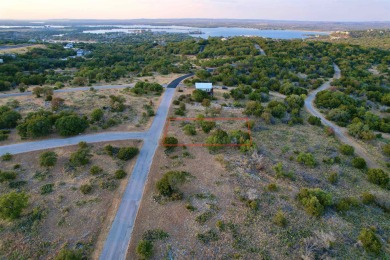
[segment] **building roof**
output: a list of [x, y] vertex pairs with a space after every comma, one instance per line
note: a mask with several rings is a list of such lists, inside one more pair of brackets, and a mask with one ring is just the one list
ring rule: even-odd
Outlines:
[[212, 83], [196, 83], [195, 85], [196, 89], [207, 90], [211, 90], [213, 87]]

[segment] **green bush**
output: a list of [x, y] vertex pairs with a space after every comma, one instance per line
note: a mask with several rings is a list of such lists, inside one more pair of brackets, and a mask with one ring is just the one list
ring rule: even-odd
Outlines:
[[344, 212], [349, 210], [353, 207], [357, 207], [361, 205], [360, 204], [358, 200], [354, 198], [343, 198], [341, 199], [335, 203], [336, 209], [336, 210], [340, 212]]
[[310, 214], [315, 216], [319, 216], [323, 215], [324, 212], [326, 207], [331, 205], [332, 203], [332, 195], [318, 188], [308, 189], [310, 188], [302, 188], [299, 192], [297, 196], [298, 201], [304, 206], [306, 211]]
[[57, 160], [57, 154], [55, 152], [51, 151], [47, 151], [40, 154], [40, 165], [44, 167], [48, 167], [53, 166], [56, 164]]
[[56, 128], [61, 136], [69, 136], [76, 135], [80, 133], [83, 133], [88, 127], [88, 121], [75, 115], [70, 115], [68, 116], [64, 116], [57, 120], [55, 124]]
[[199, 215], [195, 218], [196, 222], [198, 222], [200, 224], [204, 224], [214, 216], [213, 212], [209, 211], [207, 211]]
[[179, 144], [178, 143], [178, 139], [174, 137], [165, 137], [163, 143], [166, 148], [166, 150], [171, 151], [173, 151], [175, 149], [175, 145]]
[[120, 169], [116, 171], [115, 174], [114, 173], [116, 179], [123, 179], [127, 174], [124, 170]]
[[175, 194], [180, 194], [180, 191], [178, 190], [178, 186], [182, 184], [187, 180], [190, 175], [188, 172], [178, 171], [171, 171], [166, 173], [165, 173], [161, 179], [156, 183], [156, 187], [160, 195], [173, 198]]
[[90, 174], [95, 175], [101, 174], [103, 171], [104, 170], [100, 167], [96, 165], [95, 165], [91, 167], [90, 170]]
[[206, 144], [211, 145], [213, 145], [208, 147], [210, 149], [208, 150], [214, 151], [220, 149], [218, 148], [222, 148], [219, 145], [229, 144], [230, 142], [230, 138], [228, 134], [224, 131], [220, 129], [216, 129], [206, 140]]
[[297, 160], [298, 162], [303, 164], [307, 166], [313, 167], [316, 166], [316, 162], [314, 157], [313, 154], [309, 153], [300, 152], [297, 158]]
[[270, 183], [267, 187], [268, 190], [271, 191], [278, 191], [279, 188], [278, 188], [277, 184], [273, 183]]
[[216, 122], [212, 121], [207, 121], [201, 120], [200, 123], [200, 125], [204, 133], [210, 133], [210, 131], [216, 127]]
[[201, 233], [197, 234], [197, 239], [202, 242], [202, 243], [207, 244], [214, 241], [218, 241], [219, 239], [218, 233], [214, 230], [213, 229], [203, 233]]
[[382, 245], [380, 241], [380, 240], [372, 229], [367, 228], [363, 228], [359, 236], [359, 239], [362, 243], [364, 248], [367, 252], [371, 252], [377, 254], [379, 254], [381, 251]]
[[354, 147], [353, 147], [349, 145], [343, 144], [345, 145], [341, 145], [339, 148], [339, 150], [342, 154], [347, 155], [353, 155], [354, 153]]
[[55, 260], [80, 260], [84, 259], [84, 258], [82, 254], [81, 250], [73, 250], [64, 248], [62, 249], [61, 249], [55, 258]]
[[387, 156], [390, 157], [390, 143], [387, 144], [382, 147], [382, 149], [383, 153]]
[[5, 154], [1, 156], [2, 161], [11, 161], [13, 157], [14, 156], [10, 153], [5, 153]]
[[89, 163], [90, 159], [92, 156], [90, 153], [90, 152], [89, 148], [79, 148], [76, 152], [72, 153], [69, 160], [71, 165], [75, 167], [86, 165]]
[[308, 123], [312, 125], [321, 126], [322, 124], [321, 119], [319, 117], [311, 116], [308, 118]]
[[53, 192], [54, 184], [46, 184], [42, 186], [41, 185], [40, 193], [41, 195], [45, 195], [50, 193]]
[[103, 110], [99, 108], [95, 109], [94, 109], [91, 114], [91, 121], [93, 122], [97, 122], [101, 120], [103, 118], [104, 114]]
[[196, 135], [196, 129], [194, 125], [192, 124], [186, 124], [183, 128], [184, 131], [186, 135], [192, 135], [190, 136]]
[[120, 148], [117, 155], [118, 159], [126, 161], [130, 160], [136, 156], [139, 152], [139, 149], [136, 147], [124, 147]]
[[365, 169], [367, 166], [365, 159], [360, 157], [357, 157], [352, 160], [352, 166], [358, 169]]
[[0, 170], [0, 183], [4, 182], [5, 181], [10, 181], [16, 179], [17, 175], [15, 172], [3, 171]]
[[137, 245], [136, 249], [136, 253], [143, 259], [149, 259], [153, 254], [153, 244], [151, 241], [145, 240], [140, 240]]
[[151, 230], [147, 230], [142, 236], [143, 240], [145, 240], [153, 242], [158, 240], [162, 240], [168, 238], [169, 236], [169, 234], [161, 229], [155, 229]]
[[362, 202], [365, 204], [372, 204], [376, 202], [376, 198], [375, 195], [372, 194], [368, 192], [363, 192], [361, 198], [362, 196]]
[[369, 169], [367, 173], [368, 177], [368, 181], [375, 184], [385, 188], [388, 184], [390, 180], [389, 174], [385, 173], [382, 169]]
[[28, 195], [26, 195], [23, 191], [22, 193], [10, 192], [11, 193], [1, 195], [0, 198], [0, 218], [7, 220], [11, 220], [19, 218], [24, 208], [26, 208], [28, 204]]
[[80, 191], [84, 194], [88, 194], [92, 192], [92, 186], [88, 184], [84, 184], [80, 186]]
[[273, 218], [273, 223], [281, 227], [285, 227], [287, 224], [287, 220], [285, 216], [285, 213], [282, 211], [278, 211], [274, 217]]
[[195, 90], [194, 90], [192, 94], [192, 98], [197, 102], [201, 102], [205, 99], [209, 97], [209, 94], [208, 96], [207, 92], [197, 89]]

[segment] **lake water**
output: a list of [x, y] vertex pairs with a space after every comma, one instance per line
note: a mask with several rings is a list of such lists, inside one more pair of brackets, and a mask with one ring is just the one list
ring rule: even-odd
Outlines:
[[[330, 33], [324, 32], [311, 32], [295, 30], [263, 30], [247, 28], [228, 27], [208, 28], [199, 28], [180, 26], [163, 26], [141, 25], [123, 26], [119, 25], [112, 29], [104, 29], [92, 30], [84, 31], [84, 33], [90, 33], [99, 34], [121, 32], [130, 34], [139, 32], [141, 30], [145, 30], [153, 32], [181, 33], [185, 33], [195, 37], [199, 37], [207, 39], [209, 37], [223, 37], [246, 36], [256, 36], [268, 38], [281, 39], [301, 39], [316, 35], [327, 35]], [[198, 31], [203, 33], [198, 35]], [[190, 33], [197, 32], [194, 34]]]

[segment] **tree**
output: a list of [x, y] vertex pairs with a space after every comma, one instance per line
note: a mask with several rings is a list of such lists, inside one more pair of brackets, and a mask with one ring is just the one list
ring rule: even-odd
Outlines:
[[166, 148], [166, 150], [170, 151], [174, 150], [175, 147], [178, 143], [178, 139], [174, 137], [165, 137], [165, 138], [163, 142], [163, 143]]
[[27, 196], [24, 192], [20, 193], [13, 192], [6, 194], [0, 196], [0, 217], [3, 219], [7, 219], [12, 220], [20, 217], [21, 214], [23, 209], [27, 207], [28, 203], [28, 194]]
[[72, 166], [76, 167], [81, 166], [88, 164], [90, 159], [92, 156], [90, 153], [89, 148], [79, 148], [76, 152], [72, 153], [69, 160]]
[[297, 198], [299, 201], [305, 208], [308, 213], [315, 216], [322, 216], [325, 210], [325, 207], [330, 206], [332, 203], [332, 195], [318, 188], [310, 189], [306, 188], [302, 188], [299, 192], [297, 196]]
[[365, 159], [360, 157], [357, 157], [353, 159], [352, 162], [353, 167], [357, 168], [358, 169], [365, 169], [367, 166]]
[[83, 256], [81, 250], [73, 250], [65, 248], [61, 249], [55, 258], [55, 260], [82, 260], [83, 258]]
[[133, 158], [139, 153], [139, 149], [136, 147], [124, 147], [120, 148], [117, 155], [118, 159], [126, 161], [131, 159]]
[[29, 137], [34, 138], [46, 136], [51, 133], [53, 124], [51, 119], [47, 116], [49, 115], [45, 113], [41, 113], [37, 112], [39, 113], [32, 113], [25, 118], [24, 122], [18, 125], [17, 128], [18, 132], [21, 137], [25, 138]]
[[230, 142], [230, 138], [228, 134], [224, 131], [220, 129], [216, 129], [206, 140], [206, 144], [211, 145], [208, 147], [210, 151], [214, 151], [219, 149], [222, 146], [220, 145], [229, 144]]
[[57, 111], [61, 106], [63, 106], [65, 100], [61, 98], [57, 97], [56, 97], [52, 99], [51, 102], [51, 107], [53, 111]]
[[54, 152], [52, 151], [48, 151], [43, 153], [40, 155], [40, 165], [45, 167], [54, 166], [56, 164], [57, 160], [57, 154]]
[[192, 124], [186, 124], [183, 128], [184, 131], [186, 135], [192, 135], [190, 136], [196, 135], [196, 129], [194, 125]]
[[345, 155], [353, 155], [354, 153], [354, 147], [353, 147], [349, 145], [344, 144], [340, 146], [339, 149], [340, 152]]
[[0, 109], [0, 129], [2, 129], [13, 128], [17, 126], [17, 122], [22, 118], [20, 114], [17, 112], [12, 110], [7, 106], [1, 106]]
[[318, 117], [313, 116], [309, 116], [308, 121], [308, 123], [312, 125], [321, 126], [322, 124], [321, 119]]
[[372, 229], [367, 228], [363, 228], [360, 234], [359, 235], [359, 239], [362, 243], [365, 250], [372, 253], [379, 254], [381, 250], [382, 245], [380, 241], [380, 240]]
[[192, 94], [192, 98], [197, 102], [202, 102], [203, 100], [208, 98], [209, 97], [207, 93], [208, 92], [206, 92], [202, 90], [197, 89], [195, 90], [194, 90]]
[[56, 128], [61, 136], [69, 136], [76, 135], [85, 131], [85, 130], [88, 126], [88, 121], [83, 118], [81, 118], [75, 115], [70, 115], [68, 116], [64, 116], [57, 120], [55, 124]]
[[178, 190], [178, 186], [186, 181], [190, 175], [189, 173], [181, 171], [170, 171], [166, 173], [165, 173], [161, 179], [156, 183], [156, 187], [160, 195], [168, 197], [174, 197], [174, 194], [177, 194], [181, 192]]
[[97, 108], [93, 110], [91, 114], [91, 121], [93, 122], [97, 122], [101, 120], [103, 118], [104, 114], [103, 110], [99, 108]]
[[123, 179], [127, 174], [124, 170], [120, 169], [116, 171], [115, 174], [115, 178], [118, 179]]
[[382, 169], [369, 169], [367, 173], [369, 183], [370, 182], [376, 184], [384, 188], [389, 184], [390, 180], [389, 174], [385, 173]]

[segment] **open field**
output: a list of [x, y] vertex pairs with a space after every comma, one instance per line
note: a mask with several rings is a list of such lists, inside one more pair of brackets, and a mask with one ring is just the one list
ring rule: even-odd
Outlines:
[[0, 48], [0, 55], [3, 54], [12, 54], [10, 53], [17, 54], [22, 54], [26, 53], [32, 49], [35, 48], [46, 48], [46, 46], [42, 44], [34, 44], [36, 45], [22, 46], [24, 47], [15, 46], [13, 49], [12, 47], [8, 48], [10, 46], [6, 46], [8, 47], [4, 49]]
[[[171, 258], [180, 259], [288, 259], [353, 258], [360, 259], [375, 258], [375, 255], [365, 252], [358, 237], [362, 228], [374, 227], [383, 247], [379, 257], [386, 259], [390, 254], [390, 226], [389, 207], [390, 195], [389, 191], [368, 182], [365, 172], [352, 166], [353, 156], [342, 155], [339, 150], [340, 143], [332, 136], [327, 135], [324, 128], [306, 123], [309, 114], [302, 110], [303, 125], [288, 126], [276, 120], [275, 124], [266, 124], [263, 120], [254, 118], [255, 124], [252, 129], [252, 134], [256, 147], [252, 152], [242, 153], [236, 148], [226, 148], [212, 153], [203, 147], [179, 147], [170, 153], [160, 146], [157, 150], [137, 218], [128, 254], [128, 259], [137, 259], [136, 246], [141, 239], [151, 239], [153, 243], [153, 259]], [[320, 188], [332, 195], [332, 205], [326, 208], [323, 216], [314, 217], [307, 213], [296, 197], [301, 188]], [[166, 198], [158, 193], [156, 184], [168, 171], [184, 171], [191, 175], [184, 184], [178, 186], [182, 199]], [[186, 116], [191, 117], [199, 113], [205, 113], [206, 108], [196, 103], [192, 105], [186, 103]], [[314, 165], [310, 166], [297, 162], [301, 153], [311, 153], [314, 159]], [[217, 117], [242, 116], [242, 111], [224, 108]], [[362, 196], [365, 191], [375, 195], [375, 203], [369, 204], [362, 203]], [[352, 204], [345, 207], [341, 201], [346, 199]], [[171, 116], [175, 117], [175, 106], [171, 107]], [[151, 234], [160, 234], [160, 238], [151, 238]], [[273, 168], [280, 162], [283, 169]], [[169, 235], [161, 235], [161, 229]], [[212, 101], [211, 106], [215, 105], [219, 101]]]
[[[103, 119], [90, 125], [85, 133], [95, 133], [103, 131], [144, 131], [148, 129], [152, 120], [144, 106], [149, 105], [155, 112], [158, 107], [161, 100], [161, 96], [149, 95], [136, 96], [120, 89], [106, 89], [108, 90], [90, 91], [83, 91], [64, 93], [55, 93], [53, 98], [60, 98], [64, 100], [60, 109], [56, 113], [63, 111], [71, 111], [81, 116], [85, 116], [89, 118], [94, 109], [102, 109], [104, 113]], [[0, 99], [0, 106], [10, 104], [17, 104], [16, 110], [21, 114], [23, 118], [29, 113], [39, 111], [40, 109], [51, 111], [51, 102], [47, 102], [44, 98], [37, 98], [34, 96], [21, 96], [16, 97]], [[111, 95], [118, 96], [122, 96], [126, 99], [124, 103], [125, 109], [121, 112], [112, 110], [110, 100]], [[13, 129], [7, 140], [1, 142], [2, 145], [14, 143], [22, 141], [21, 137], [17, 134], [17, 130]], [[48, 138], [57, 138], [58, 134], [52, 134]], [[43, 138], [47, 139], [48, 137]]]
[[[0, 244], [0, 252], [1, 258], [10, 259], [52, 259], [63, 246], [72, 249], [78, 249], [88, 256], [92, 255], [96, 258], [100, 251], [120, 201], [136, 159], [124, 161], [111, 157], [105, 153], [103, 147], [108, 144], [117, 147], [141, 147], [142, 141], [122, 141], [115, 142], [88, 145], [92, 156], [88, 165], [75, 167], [69, 163], [69, 157], [79, 148], [75, 146], [51, 150], [58, 155], [57, 163], [52, 167], [43, 167], [39, 165], [39, 157], [44, 151], [16, 155], [9, 161], [1, 162], [1, 171], [13, 171], [17, 173], [16, 180], [1, 182], [0, 189], [2, 194], [15, 190], [24, 191], [29, 195], [29, 205], [23, 212], [21, 218], [13, 221], [0, 221], [0, 233], [2, 238]], [[128, 175], [122, 179], [117, 179], [114, 174], [118, 169], [123, 169]], [[98, 166], [103, 170], [92, 175], [90, 171], [92, 166]], [[90, 185], [91, 189], [84, 194], [79, 190], [86, 185]]]

